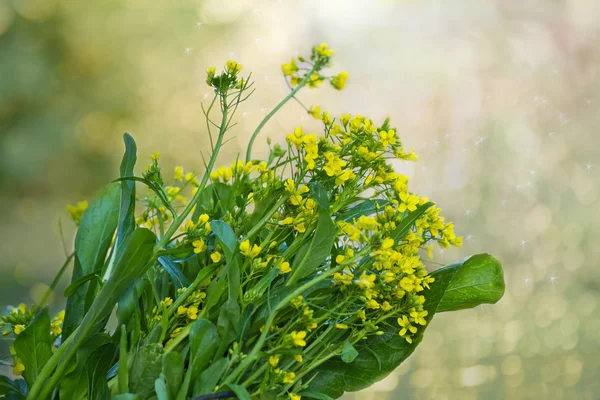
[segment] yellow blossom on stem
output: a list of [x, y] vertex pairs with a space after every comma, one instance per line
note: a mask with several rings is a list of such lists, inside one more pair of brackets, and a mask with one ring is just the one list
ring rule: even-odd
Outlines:
[[205, 244], [204, 240], [200, 239], [193, 241], [192, 244], [194, 248], [194, 253], [198, 254], [206, 250], [207, 248], [206, 244]]
[[271, 355], [268, 361], [270, 365], [274, 368], [278, 365], [280, 360], [278, 356], [274, 355]]
[[306, 342], [305, 339], [307, 335], [307, 331], [292, 331], [291, 336], [294, 345], [302, 347], [306, 346]]
[[222, 254], [220, 252], [216, 251], [210, 255], [211, 260], [215, 263], [218, 263], [222, 258]]

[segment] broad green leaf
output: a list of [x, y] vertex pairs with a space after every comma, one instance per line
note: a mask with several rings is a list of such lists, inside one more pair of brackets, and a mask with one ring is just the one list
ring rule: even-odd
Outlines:
[[249, 393], [246, 388], [240, 385], [232, 384], [228, 384], [229, 388], [234, 392], [239, 400], [251, 400], [251, 397]]
[[164, 373], [161, 373], [155, 382], [155, 388], [156, 396], [158, 400], [170, 400], [171, 398], [168, 391], [167, 385], [165, 379]]
[[383, 199], [368, 199], [361, 202], [353, 207], [349, 209], [341, 215], [338, 219], [339, 220], [350, 222], [354, 219], [363, 216], [368, 216], [373, 214], [377, 211], [378, 207], [382, 208], [391, 203], [387, 200]]
[[20, 358], [25, 368], [24, 377], [30, 387], [34, 383], [42, 369], [52, 355], [52, 340], [50, 332], [50, 319], [47, 307], [40, 311], [34, 319], [17, 337], [14, 342], [14, 348], [18, 357]]
[[223, 248], [223, 250], [227, 259], [233, 258], [234, 253], [238, 250], [238, 246], [239, 246], [237, 238], [234, 232], [230, 226], [225, 222], [221, 220], [214, 220], [209, 223], [213, 232], [216, 236], [219, 242]]
[[161, 344], [156, 343], [140, 347], [134, 358], [130, 373], [130, 388], [131, 392], [138, 394], [143, 398], [147, 398], [150, 394], [154, 392], [154, 385], [162, 370], [162, 366], [163, 348]]
[[100, 280], [100, 276], [95, 272], [88, 274], [76, 280], [76, 281], [72, 283], [65, 289], [64, 294], [65, 297], [69, 297], [74, 294], [77, 289], [84, 284], [92, 280]]
[[146, 229], [136, 229], [124, 242], [124, 250], [116, 262], [114, 272], [102, 288], [76, 331], [71, 344], [63, 357], [66, 365], [72, 359], [77, 348], [93, 333], [103, 328], [110, 314], [122, 293], [133, 283], [135, 279], [145, 273], [150, 264], [156, 237], [152, 232]]
[[353, 362], [356, 357], [358, 356], [358, 352], [350, 342], [346, 341], [342, 349], [341, 358], [343, 362], [349, 363]]
[[[118, 184], [113, 183], [104, 187], [89, 204], [88, 209], [84, 212], [75, 240], [75, 257], [74, 268], [71, 283], [74, 283], [88, 274], [101, 271], [115, 230], [117, 225], [120, 189]], [[80, 325], [86, 311], [85, 303], [90, 284], [86, 282], [78, 287], [68, 298], [65, 310], [65, 318], [63, 323], [62, 340], [66, 340], [76, 328]]]
[[75, 238], [75, 250], [78, 258], [81, 264], [84, 275], [101, 270], [106, 258], [106, 254], [112, 240], [117, 225], [119, 213], [120, 191], [120, 186], [116, 183], [111, 183], [103, 188], [90, 203], [87, 209], [83, 214], [80, 225]]
[[193, 389], [193, 396], [195, 397], [212, 393], [215, 387], [228, 366], [228, 361], [225, 357], [211, 363], [209, 367], [204, 370], [201, 374]]
[[205, 319], [199, 319], [192, 324], [189, 335], [190, 345], [191, 343], [190, 354], [190, 363], [183, 383], [177, 395], [176, 400], [183, 400], [187, 398], [191, 382], [196, 381], [209, 364], [216, 352], [219, 345], [219, 339], [216, 328], [213, 323]]
[[170, 399], [174, 399], [182, 382], [184, 371], [183, 359], [180, 352], [168, 352], [163, 357], [162, 373], [165, 378], [167, 390]]
[[190, 354], [191, 364], [191, 376], [192, 380], [197, 379], [201, 373], [211, 361], [219, 345], [219, 338], [216, 327], [209, 321], [205, 319], [199, 319], [193, 323], [189, 334], [191, 346]]
[[219, 344], [217, 354], [223, 354], [229, 346], [229, 345], [235, 341], [238, 336], [240, 330], [241, 316], [240, 307], [237, 301], [230, 297], [221, 307], [220, 314], [217, 323], [217, 331], [219, 339]]
[[316, 229], [311, 240], [300, 248], [294, 259], [292, 266], [292, 273], [287, 282], [288, 286], [300, 279], [311, 274], [330, 256], [332, 247], [335, 240], [336, 228], [328, 212], [324, 210], [320, 210]]
[[324, 210], [329, 211], [329, 199], [327, 190], [323, 186], [323, 185], [318, 182], [315, 182], [310, 185], [311, 192], [317, 204]]
[[419, 206], [413, 211], [408, 213], [402, 221], [397, 225], [396, 229], [392, 232], [391, 237], [396, 242], [402, 239], [410, 230], [414, 225], [417, 220], [434, 204], [429, 202]]
[[[384, 378], [411, 354], [422, 339], [425, 327], [421, 327], [410, 343], [398, 335], [399, 328], [393, 320], [385, 327], [383, 335], [371, 337], [357, 344], [356, 349], [359, 353], [353, 362], [349, 364], [336, 357], [317, 368], [308, 390], [337, 398], [345, 392], [353, 392], [363, 389]], [[474, 307], [484, 303], [494, 303], [502, 297], [504, 286], [503, 276], [499, 262], [488, 254], [479, 254], [438, 270], [431, 274], [435, 279], [430, 289], [422, 292], [426, 299], [424, 309], [428, 311], [427, 319], [428, 325], [436, 312]], [[445, 297], [448, 290], [449, 298]]]
[[162, 256], [158, 258], [159, 262], [171, 277], [172, 281], [176, 288], [180, 288], [189, 286], [189, 281], [177, 266], [171, 259], [166, 256]]
[[88, 394], [87, 398], [91, 400], [106, 400], [110, 399], [110, 393], [107, 383], [106, 376], [116, 358], [116, 347], [112, 344], [108, 343], [103, 345], [95, 350], [87, 357], [85, 367], [87, 374], [88, 390]]
[[497, 302], [503, 295], [505, 290], [505, 286], [502, 266], [498, 260], [487, 254], [478, 254], [464, 261], [451, 265], [445, 267], [436, 271], [432, 274], [437, 280], [449, 273], [453, 273], [453, 276], [436, 311], [438, 312], [454, 311], [464, 309], [472, 308], [484, 303], [493, 304]]

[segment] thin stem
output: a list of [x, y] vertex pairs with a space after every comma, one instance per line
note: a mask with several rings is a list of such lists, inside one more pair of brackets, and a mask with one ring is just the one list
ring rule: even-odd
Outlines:
[[171, 237], [177, 230], [194, 207], [203, 193], [203, 191], [209, 179], [210, 173], [215, 165], [218, 154], [223, 141], [223, 138], [226, 130], [227, 114], [228, 109], [226, 105], [227, 94], [221, 94], [222, 114], [222, 122], [220, 128], [219, 135], [215, 144], [214, 150], [212, 154], [200, 184], [196, 193], [183, 211], [173, 222], [165, 234], [161, 238], [155, 247], [155, 253], [161, 250], [169, 241]]
[[253, 144], [261, 130], [264, 126], [278, 111], [282, 106], [295, 96], [295, 95], [302, 87], [306, 85], [314, 71], [316, 70], [317, 66], [314, 66], [305, 76], [303, 80], [278, 104], [267, 114], [257, 127], [250, 139], [247, 150], [246, 155], [246, 162], [250, 162], [251, 158]]
[[75, 256], [75, 252], [72, 252], [67, 258], [60, 269], [53, 281], [47, 290], [39, 305], [39, 309], [43, 308], [47, 301], [50, 295], [54, 290], [68, 266], [71, 260]]

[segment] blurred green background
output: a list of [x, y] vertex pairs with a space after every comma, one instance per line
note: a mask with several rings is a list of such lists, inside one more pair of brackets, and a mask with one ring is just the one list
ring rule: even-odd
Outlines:
[[[334, 114], [359, 113], [378, 121], [389, 115], [407, 147], [414, 147], [421, 158], [417, 164], [399, 164], [397, 169], [412, 176], [412, 189], [435, 200], [465, 237], [464, 249], [435, 254], [442, 264], [483, 250], [494, 254], [505, 264], [507, 293], [497, 305], [437, 316], [415, 354], [393, 374], [365, 392], [348, 395], [347, 399], [600, 399], [600, 246], [600, 133], [600, 7], [596, 0], [458, 1], [289, 0], [125, 1], [4, 0], [0, 5], [0, 304], [4, 311], [8, 305], [38, 300], [65, 258], [59, 225], [61, 219], [67, 249], [72, 245], [74, 228], [65, 211], [65, 204], [91, 198], [99, 188], [117, 176], [124, 130], [132, 133], [138, 142], [140, 161], [151, 151], [161, 150], [166, 167], [181, 165], [201, 171], [200, 151], [207, 151], [207, 138], [200, 106], [210, 93], [204, 82], [204, 68], [235, 59], [253, 74], [258, 92], [243, 107], [221, 162], [229, 162], [244, 149], [254, 126], [287, 92], [279, 67], [292, 56], [308, 53], [311, 45], [325, 40], [336, 52], [332, 71], [349, 70], [349, 85], [341, 94], [328, 87], [298, 95], [306, 105], [319, 105]], [[267, 125], [263, 135], [283, 144], [285, 134], [300, 124], [315, 131], [319, 126], [292, 102]], [[60, 294], [51, 302], [54, 309], [61, 307]]]

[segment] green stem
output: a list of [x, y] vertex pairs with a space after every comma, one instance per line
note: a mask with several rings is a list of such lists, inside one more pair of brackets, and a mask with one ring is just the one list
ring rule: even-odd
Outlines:
[[61, 345], [52, 356], [44, 366], [44, 367], [40, 373], [37, 377], [28, 394], [27, 399], [37, 400], [38, 399], [45, 399], [39, 395], [41, 390], [44, 388], [44, 383], [50, 376], [59, 363], [60, 360], [69, 347], [78, 329], [76, 329]]
[[278, 104], [270, 111], [260, 123], [255, 130], [252, 135], [248, 144], [246, 155], [246, 162], [250, 162], [251, 158], [252, 149], [254, 142], [261, 130], [264, 126], [282, 106], [295, 96], [295, 95], [309, 80], [311, 76], [317, 68], [316, 64], [305, 76], [303, 80]]
[[330, 276], [344, 268], [346, 265], [340, 265], [325, 272], [316, 278], [304, 284], [292, 292], [279, 303], [273, 309], [264, 325], [263, 331], [256, 344], [248, 355], [231, 373], [221, 386], [231, 383], [253, 362], [257, 359], [260, 351], [265, 342], [271, 326], [278, 311], [284, 307], [293, 299], [321, 281], [326, 279]]
[[71, 260], [75, 256], [75, 252], [72, 252], [67, 258], [60, 269], [53, 281], [46, 292], [39, 305], [39, 309], [43, 308], [47, 301], [50, 295], [54, 290], [62, 276], [66, 270]]
[[219, 151], [223, 142], [224, 135], [228, 127], [226, 127], [228, 110], [226, 101], [227, 95], [225, 93], [221, 94], [222, 110], [222, 120], [217, 140], [212, 154], [197, 191], [193, 198], [179, 216], [177, 216], [165, 234], [161, 238], [155, 247], [155, 253], [163, 249], [173, 235], [181, 225], [198, 201], [209, 179], [210, 174], [216, 162]]

